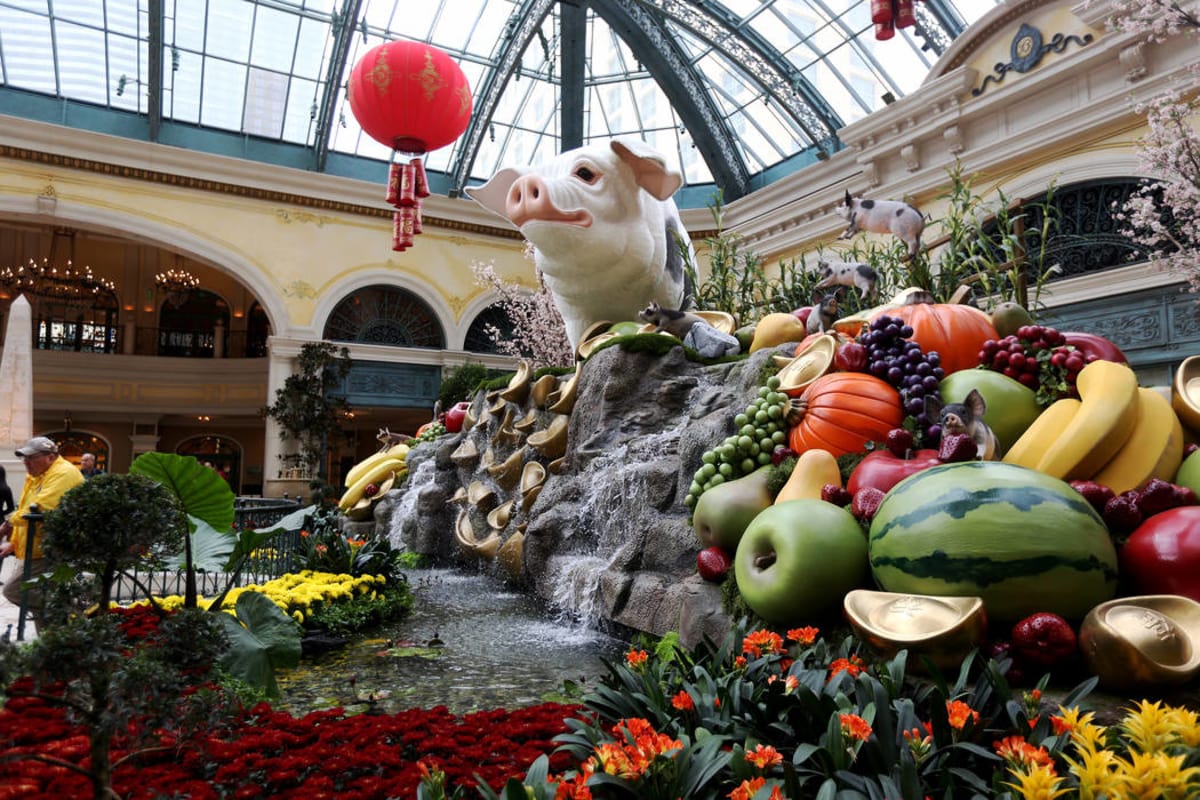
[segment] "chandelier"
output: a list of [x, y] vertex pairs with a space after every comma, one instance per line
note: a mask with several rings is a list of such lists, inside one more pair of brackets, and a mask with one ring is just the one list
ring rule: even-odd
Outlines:
[[197, 289], [200, 282], [198, 278], [181, 266], [181, 260], [177, 255], [175, 267], [159, 273], [155, 277], [156, 286], [165, 294], [165, 298], [172, 306], [177, 308], [187, 300], [193, 290]]
[[[11, 295], [26, 294], [38, 299], [63, 303], [72, 309], [86, 308], [102, 295], [115, 293], [115, 284], [109, 279], [96, 276], [88, 265], [77, 269], [74, 264], [75, 230], [60, 228], [54, 231], [49, 254], [39, 262], [32, 258], [24, 265], [0, 269], [0, 283]], [[63, 250], [66, 256], [65, 263], [59, 260], [64, 256]]]

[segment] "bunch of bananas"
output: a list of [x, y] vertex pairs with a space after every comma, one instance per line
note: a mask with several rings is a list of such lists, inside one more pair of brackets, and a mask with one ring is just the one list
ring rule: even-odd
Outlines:
[[1154, 476], [1170, 480], [1182, 461], [1183, 435], [1181, 423], [1165, 397], [1151, 389], [1139, 387], [1135, 374], [1127, 365], [1098, 359], [1086, 365], [1078, 374], [1076, 384], [1080, 398], [1063, 398], [1052, 403], [1012, 446], [1004, 457], [1005, 462], [1038, 470], [1064, 480], [1094, 480], [1118, 493], [1138, 487]]
[[347, 489], [339, 501], [339, 509], [344, 512], [352, 508], [361, 500], [368, 495], [369, 487], [374, 486], [377, 490], [379, 485], [391, 478], [400, 481], [407, 473], [406, 460], [409, 449], [409, 443], [399, 443], [378, 452], [358, 463], [347, 472], [346, 479]]

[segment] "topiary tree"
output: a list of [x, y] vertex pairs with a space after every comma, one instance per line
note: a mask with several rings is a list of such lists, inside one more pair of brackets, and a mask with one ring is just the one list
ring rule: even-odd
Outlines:
[[340, 424], [352, 407], [345, 398], [329, 394], [349, 375], [352, 364], [347, 347], [338, 348], [328, 342], [313, 342], [302, 345], [298, 358], [299, 372], [286, 378], [283, 387], [276, 391], [275, 402], [261, 410], [262, 414], [280, 425], [282, 438], [296, 440], [299, 444], [301, 460], [309, 471], [321, 478], [326, 478], [325, 456], [330, 439], [348, 436]]

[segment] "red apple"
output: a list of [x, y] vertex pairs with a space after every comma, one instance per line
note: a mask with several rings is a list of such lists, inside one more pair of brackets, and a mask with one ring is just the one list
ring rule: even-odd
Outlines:
[[1127, 358], [1117, 345], [1106, 338], [1095, 334], [1080, 332], [1062, 332], [1066, 344], [1074, 347], [1084, 355], [1085, 359], [1089, 356], [1093, 356], [1097, 359], [1123, 363], [1128, 363]]
[[794, 309], [791, 313], [803, 323], [807, 325], [807, 320], [813, 309], [811, 306]]
[[904, 478], [928, 468], [943, 463], [938, 457], [938, 451], [930, 449], [922, 449], [914, 452], [911, 458], [906, 459], [898, 457], [886, 450], [877, 450], [870, 453], [855, 467], [850, 476], [846, 487], [852, 496], [856, 495], [861, 488], [872, 487], [885, 493]]
[[444, 415], [444, 424], [448, 433], [456, 433], [461, 431], [463, 423], [470, 406], [470, 401], [462, 401], [451, 407]]
[[864, 346], [855, 341], [849, 341], [837, 347], [834, 357], [834, 365], [837, 370], [861, 372], [866, 370], [867, 360], [867, 352]]
[[1128, 579], [1137, 594], [1178, 594], [1200, 602], [1200, 506], [1183, 506], [1163, 511], [1148, 518], [1135, 529], [1119, 552], [1119, 571], [1123, 579]]

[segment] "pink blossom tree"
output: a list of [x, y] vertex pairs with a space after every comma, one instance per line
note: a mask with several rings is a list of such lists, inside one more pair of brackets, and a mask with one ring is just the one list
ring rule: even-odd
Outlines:
[[553, 301], [553, 296], [538, 272], [538, 291], [532, 293], [517, 284], [505, 282], [496, 272], [493, 263], [472, 262], [470, 267], [478, 285], [491, 288], [501, 297], [499, 304], [512, 324], [512, 332], [505, 332], [490, 323], [483, 329], [495, 344], [499, 353], [529, 359], [534, 367], [568, 367], [574, 363], [574, 350], [569, 341], [564, 323]]
[[[1193, 65], [1188, 76], [1171, 89], [1136, 106], [1135, 111], [1146, 116], [1148, 131], [1138, 143], [1137, 156], [1140, 171], [1151, 177], [1129, 199], [1116, 216], [1127, 224], [1126, 232], [1131, 239], [1144, 247], [1152, 265], [1187, 277], [1194, 291], [1200, 290], [1200, 96], [1196, 93], [1200, 80], [1200, 65]], [[1113, 0], [1108, 24], [1113, 29], [1138, 36], [1149, 42], [1160, 42], [1179, 35], [1200, 39], [1200, 16], [1184, 7], [1189, 4], [1164, 0]]]

